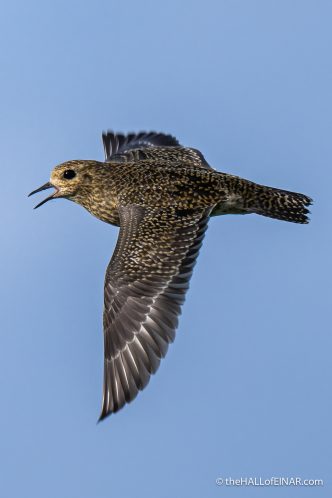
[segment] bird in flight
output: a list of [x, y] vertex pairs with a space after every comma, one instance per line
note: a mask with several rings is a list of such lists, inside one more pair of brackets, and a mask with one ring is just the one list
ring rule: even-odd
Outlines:
[[52, 199], [63, 198], [76, 202], [102, 221], [120, 227], [119, 237], [105, 275], [103, 324], [104, 332], [104, 368], [103, 399], [100, 420], [117, 411], [136, 397], [159, 367], [160, 361], [166, 354], [169, 344], [174, 340], [179, 316], [210, 216], [254, 213], [264, 216], [301, 224], [308, 223], [308, 207], [312, 201], [305, 195], [260, 185], [213, 169], [198, 150], [182, 146], [174, 136], [153, 132], [123, 135], [110, 131], [102, 135], [106, 161], [84, 160], [70, 160], [55, 167], [48, 182], [28, 195], [50, 188], [56, 189], [51, 195], [38, 204], [36, 208]]

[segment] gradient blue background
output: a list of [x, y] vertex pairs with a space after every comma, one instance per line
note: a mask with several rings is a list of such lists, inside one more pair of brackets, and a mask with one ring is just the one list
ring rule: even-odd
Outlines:
[[[0, 495], [8, 497], [95, 498], [140, 496], [149, 498], [242, 496], [248, 498], [262, 494], [275, 497], [331, 496], [331, 173], [332, 3], [324, 0], [116, 1], [14, 1], [2, 4], [0, 23], [1, 163], [1, 332], [0, 365], [1, 396]], [[228, 216], [212, 220], [186, 302], [176, 341], [147, 389], [123, 411], [96, 426], [101, 400], [103, 355], [102, 318], [104, 272], [116, 241], [117, 229], [102, 223], [71, 202], [55, 201], [34, 212], [32, 208], [43, 196], [27, 200], [27, 193], [47, 181], [52, 166], [67, 159], [102, 158], [101, 131], [110, 127], [119, 131], [158, 130], [172, 133], [184, 144], [200, 148], [214, 167], [261, 183], [310, 194], [315, 200], [310, 226], [300, 226], [256, 216]], [[324, 488], [217, 488], [216, 477], [250, 477], [295, 476], [325, 479]]]

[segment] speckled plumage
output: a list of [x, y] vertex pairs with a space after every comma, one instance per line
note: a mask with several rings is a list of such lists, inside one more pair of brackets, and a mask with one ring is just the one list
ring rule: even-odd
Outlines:
[[54, 168], [49, 182], [32, 193], [51, 187], [56, 191], [38, 206], [50, 199], [62, 197], [76, 202], [103, 221], [120, 227], [119, 239], [105, 276], [104, 322], [104, 391], [101, 419], [118, 410], [133, 399], [146, 385], [167, 351], [168, 344], [174, 340], [178, 319], [192, 273], [210, 216], [233, 213], [238, 214], [256, 213], [265, 216], [298, 223], [307, 223], [308, 206], [312, 200], [304, 195], [259, 185], [238, 177], [219, 172], [210, 167], [200, 152], [195, 149], [182, 147], [174, 137], [155, 132], [124, 135], [108, 132], [103, 135], [105, 162], [81, 160], [69, 161]]

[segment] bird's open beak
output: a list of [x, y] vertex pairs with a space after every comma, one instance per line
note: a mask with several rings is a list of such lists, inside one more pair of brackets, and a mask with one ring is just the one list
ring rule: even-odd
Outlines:
[[47, 182], [47, 183], [35, 190], [31, 192], [28, 196], [34, 195], [35, 194], [41, 191], [51, 188], [55, 188], [55, 192], [46, 198], [34, 207], [34, 209], [35, 209], [46, 203], [48, 201], [54, 198], [57, 193], [58, 193], [58, 189], [53, 185], [49, 182]]

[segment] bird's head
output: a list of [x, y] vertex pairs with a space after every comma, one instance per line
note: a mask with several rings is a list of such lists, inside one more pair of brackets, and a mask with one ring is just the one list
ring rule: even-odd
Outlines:
[[40, 187], [29, 194], [29, 196], [46, 189], [52, 188], [56, 189], [52, 194], [35, 206], [36, 209], [51, 199], [64, 198], [80, 203], [88, 195], [92, 188], [93, 177], [95, 176], [95, 171], [100, 163], [94, 161], [80, 160], [71, 160], [56, 166], [51, 173], [50, 181]]

